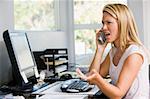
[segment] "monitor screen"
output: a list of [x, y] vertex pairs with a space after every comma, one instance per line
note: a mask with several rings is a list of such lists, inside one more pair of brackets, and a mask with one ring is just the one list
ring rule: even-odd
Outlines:
[[17, 61], [19, 68], [21, 71], [25, 71], [26, 70], [34, 67], [35, 66], [34, 61], [32, 57], [32, 56], [28, 43], [28, 41], [27, 41], [25, 33], [11, 33], [10, 36], [12, 43], [12, 44], [14, 51]]

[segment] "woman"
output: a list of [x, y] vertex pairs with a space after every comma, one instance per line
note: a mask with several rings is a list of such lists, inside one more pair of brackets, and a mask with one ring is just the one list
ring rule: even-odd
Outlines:
[[[126, 5], [120, 4], [109, 4], [104, 7], [103, 11], [103, 15], [102, 22], [103, 25], [100, 31], [100, 32], [97, 33], [96, 38], [96, 44], [97, 46], [94, 58], [90, 66], [89, 72], [88, 75], [84, 75], [78, 68], [76, 71], [81, 78], [90, 82], [91, 83], [96, 84], [104, 94], [108, 97], [112, 99], [122, 99], [120, 98], [129, 99], [149, 99], [149, 90], [148, 65], [148, 61], [147, 57], [145, 53], [145, 49], [140, 40], [137, 33], [138, 33], [135, 21], [133, 16], [129, 9]], [[109, 53], [106, 57], [102, 63], [101, 60], [105, 48], [107, 44], [107, 43], [111, 43], [112, 47]], [[102, 31], [103, 33], [104, 31], [106, 38], [106, 42], [108, 42], [103, 45], [98, 44], [98, 37]], [[107, 82], [102, 78], [105, 77], [109, 74], [110, 75], [112, 82], [111, 84]]]

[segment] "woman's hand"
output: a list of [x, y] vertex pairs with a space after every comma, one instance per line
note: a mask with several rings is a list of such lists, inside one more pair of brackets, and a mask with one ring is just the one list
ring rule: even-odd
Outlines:
[[78, 67], [76, 70], [77, 75], [82, 79], [87, 81], [91, 84], [96, 84], [98, 79], [100, 76], [100, 75], [97, 71], [93, 69], [94, 70], [90, 70], [92, 71], [87, 74], [86, 75], [82, 73], [80, 69]]

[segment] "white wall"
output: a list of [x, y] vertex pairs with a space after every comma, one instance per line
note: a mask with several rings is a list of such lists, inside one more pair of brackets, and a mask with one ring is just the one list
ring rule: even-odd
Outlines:
[[144, 29], [144, 34], [147, 34], [145, 35], [144, 36], [144, 43], [149, 50], [150, 52], [150, 12], [149, 14], [150, 10], [150, 0], [145, 0], [143, 3], [143, 8], [144, 6], [143, 11], [144, 16], [143, 17], [144, 21], [143, 19], [144, 25], [143, 24]]
[[12, 18], [13, 20], [12, 14], [12, 10], [9, 9], [13, 9], [12, 6], [12, 1], [8, 0], [0, 0], [0, 84], [8, 81], [8, 80], [12, 78], [11, 75], [11, 67], [7, 52], [3, 41], [2, 35], [4, 30], [9, 29], [11, 29], [13, 25], [12, 22], [13, 24], [12, 20], [13, 22]]
[[2, 34], [4, 30], [8, 29], [12, 29], [13, 27], [13, 23], [12, 25], [13, 21], [13, 15], [12, 17], [13, 13], [12, 10], [13, 12], [13, 8], [12, 4], [13, 4], [12, 0], [0, 0], [0, 41], [2, 41]]
[[44, 31], [42, 32], [27, 32], [27, 34], [31, 47], [32, 50], [35, 51], [42, 51], [46, 49], [47, 48], [67, 48], [67, 38], [66, 34], [67, 35], [66, 33], [61, 31], [54, 32], [46, 31], [48, 32]]
[[143, 21], [143, 1], [141, 0], [128, 0], [128, 5], [133, 13], [133, 14], [135, 18], [135, 20], [137, 24], [139, 35], [142, 41], [144, 42], [144, 34], [143, 36], [144, 30], [144, 26], [141, 24], [145, 23]]
[[149, 36], [150, 38], [150, 32], [149, 34], [150, 28], [149, 29], [150, 23], [150, 12], [149, 14], [150, 10], [149, 11], [150, 7], [150, 0], [128, 0], [128, 4], [132, 11], [134, 15], [135, 19], [136, 20], [139, 32], [139, 35], [142, 41], [146, 47], [150, 50], [150, 40]]

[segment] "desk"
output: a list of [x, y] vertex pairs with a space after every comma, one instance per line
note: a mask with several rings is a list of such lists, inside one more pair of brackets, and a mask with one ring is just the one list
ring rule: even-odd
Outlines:
[[32, 93], [33, 94], [40, 94], [44, 95], [38, 98], [41, 99], [47, 99], [51, 97], [51, 99], [61, 99], [59, 98], [64, 99], [84, 99], [88, 97], [89, 95], [93, 95], [99, 90], [97, 86], [95, 85], [93, 85], [93, 87], [90, 91], [86, 92], [74, 93], [70, 93], [62, 92], [60, 88], [60, 87], [63, 82], [64, 81], [58, 81], [60, 82], [56, 82], [47, 86], [46, 87], [41, 89], [37, 91]]
[[62, 95], [56, 94], [58, 95], [53, 95], [47, 94], [49, 95], [45, 95], [41, 97], [38, 98], [41, 99], [88, 99], [88, 95], [72, 95], [70, 94], [66, 95]]
[[[64, 81], [60, 81], [56, 82], [47, 86], [43, 88], [38, 90], [38, 91], [31, 93], [34, 94], [38, 94], [43, 96], [39, 97], [39, 99], [61, 99], [59, 98], [64, 99], [86, 99], [90, 98], [87, 96], [91, 96], [93, 95], [100, 90], [99, 89], [96, 85], [93, 85], [93, 87], [90, 91], [86, 92], [74, 93], [70, 93], [62, 92], [60, 88], [60, 87], [63, 82]], [[107, 83], [108, 82], [112, 81], [110, 79], [106, 79]]]

